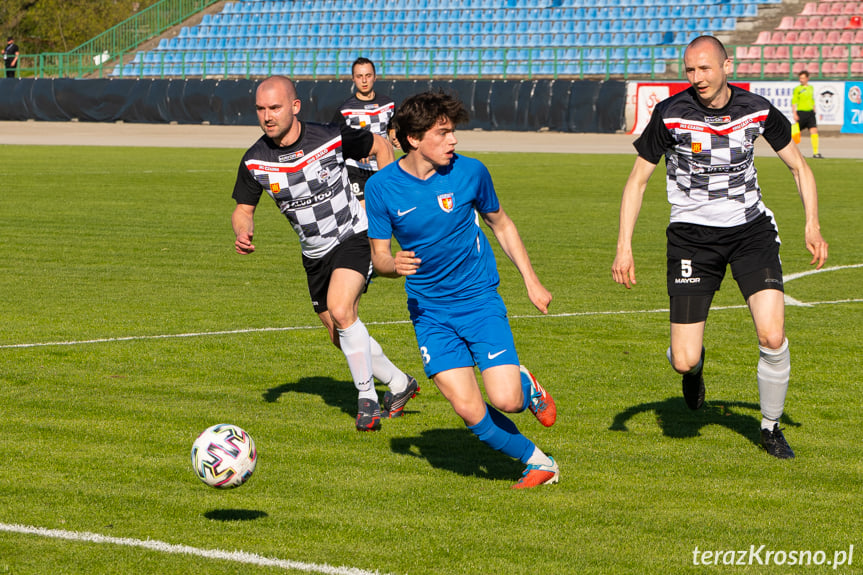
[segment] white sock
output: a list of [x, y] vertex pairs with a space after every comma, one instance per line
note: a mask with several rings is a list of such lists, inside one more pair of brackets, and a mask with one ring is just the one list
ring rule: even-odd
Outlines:
[[761, 429], [773, 430], [775, 425], [779, 422], [766, 418], [762, 418], [761, 423]]
[[338, 330], [340, 344], [349, 366], [355, 386], [359, 392], [359, 397], [377, 400], [377, 394], [374, 387], [372, 372], [372, 356], [370, 348], [370, 337], [367, 330], [360, 319], [347, 328]]
[[773, 350], [759, 346], [760, 354], [757, 369], [757, 378], [762, 416], [767, 420], [778, 421], [783, 413], [786, 395], [788, 389], [791, 369], [789, 345], [787, 338], [778, 350]]
[[543, 452], [536, 446], [533, 453], [530, 457], [527, 462], [528, 465], [539, 465], [552, 466], [552, 460]]
[[372, 372], [375, 378], [387, 385], [393, 393], [402, 393], [407, 387], [408, 381], [407, 376], [392, 363], [384, 353], [380, 345], [374, 338], [370, 336], [370, 346], [372, 362]]

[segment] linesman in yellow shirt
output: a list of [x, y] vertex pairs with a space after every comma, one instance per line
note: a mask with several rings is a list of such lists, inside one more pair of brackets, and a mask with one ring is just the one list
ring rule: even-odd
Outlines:
[[809, 73], [804, 69], [799, 74], [800, 85], [794, 88], [791, 103], [794, 122], [792, 126], [792, 138], [796, 144], [800, 144], [802, 130], [809, 128], [813, 154], [813, 158], [819, 159], [824, 157], [819, 153], [819, 138], [816, 118], [814, 89], [809, 83]]

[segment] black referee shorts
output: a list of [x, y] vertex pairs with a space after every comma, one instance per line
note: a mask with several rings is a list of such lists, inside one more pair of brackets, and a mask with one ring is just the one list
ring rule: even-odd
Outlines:
[[671, 223], [667, 229], [667, 281], [672, 323], [688, 324], [705, 321], [714, 293], [719, 289], [729, 264], [733, 275], [745, 300], [755, 293], [765, 289], [775, 289], [783, 291], [782, 269], [779, 254], [780, 243], [775, 225], [771, 216], [763, 214], [752, 222], [728, 228], [724, 228], [682, 223]]
[[314, 310], [319, 314], [327, 311], [327, 294], [332, 274], [335, 269], [344, 268], [356, 271], [364, 276], [367, 289], [373, 271], [370, 246], [366, 230], [341, 243], [321, 258], [313, 259], [303, 255], [302, 260], [307, 276], [308, 287]]
[[798, 117], [798, 121], [799, 129], [802, 130], [806, 129], [817, 128], [817, 119], [815, 111], [803, 111], [797, 110]]

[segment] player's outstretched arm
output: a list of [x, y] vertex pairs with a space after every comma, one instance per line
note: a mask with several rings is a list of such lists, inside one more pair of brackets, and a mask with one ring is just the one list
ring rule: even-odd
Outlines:
[[240, 254], [246, 255], [255, 251], [255, 247], [252, 243], [254, 228], [254, 218], [255, 206], [246, 204], [238, 204], [232, 214], [232, 226], [236, 237], [235, 244], [235, 250]]
[[613, 280], [629, 289], [636, 283], [634, 260], [632, 249], [632, 239], [636, 222], [639, 214], [647, 184], [656, 166], [639, 156], [636, 161], [625, 185], [621, 201], [619, 220], [619, 234], [617, 244], [616, 256], [612, 266]]
[[501, 207], [495, 212], [481, 214], [483, 219], [490, 228], [494, 234], [504, 252], [514, 264], [523, 278], [530, 300], [537, 309], [544, 314], [548, 314], [548, 307], [552, 300], [552, 295], [540, 281], [533, 268], [523, 242], [514, 223]]
[[380, 169], [393, 162], [395, 158], [394, 153], [393, 146], [387, 138], [374, 134], [374, 142], [370, 154], [371, 155], [375, 156], [379, 169]]
[[372, 261], [375, 270], [379, 276], [391, 278], [412, 275], [416, 273], [421, 261], [412, 251], [400, 251], [393, 255], [391, 248], [391, 240], [387, 239], [378, 239], [370, 238]]
[[818, 211], [817, 187], [811, 169], [796, 144], [792, 141], [784, 148], [776, 153], [790, 169], [797, 185], [798, 191], [804, 207], [805, 219], [805, 238], [806, 248], [813, 255], [810, 265], [816, 265], [816, 269], [820, 269], [828, 258], [828, 245], [821, 235]]

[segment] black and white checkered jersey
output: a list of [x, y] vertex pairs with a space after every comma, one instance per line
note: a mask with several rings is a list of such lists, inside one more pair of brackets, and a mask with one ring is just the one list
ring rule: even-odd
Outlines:
[[[360, 100], [354, 96], [348, 99], [339, 107], [332, 122], [343, 121], [351, 128], [361, 130], [366, 130], [383, 137], [387, 137], [388, 129], [395, 112], [395, 105], [392, 99], [386, 96], [375, 93], [375, 97], [371, 100], [366, 101]], [[351, 159], [346, 160], [347, 165], [367, 170], [375, 171], [379, 169], [375, 158], [371, 157], [369, 162], [361, 162]]]
[[773, 149], [779, 151], [791, 142], [790, 122], [766, 98], [731, 85], [731, 99], [723, 109], [709, 109], [700, 104], [695, 90], [690, 88], [658, 103], [645, 130], [634, 144], [640, 156], [654, 165], [665, 155], [668, 200], [671, 205], [671, 222], [682, 222], [719, 227], [730, 227], [752, 221], [762, 213], [770, 213], [763, 203], [753, 160], [756, 139], [762, 134]]
[[257, 205], [264, 190], [274, 199], [279, 209], [288, 219], [299, 237], [303, 254], [311, 258], [321, 258], [340, 243], [358, 233], [367, 230], [366, 212], [351, 192], [344, 157], [365, 158], [371, 150], [373, 139], [370, 133], [350, 129], [343, 125], [302, 122], [300, 138], [291, 146], [279, 147], [265, 134], [243, 155], [232, 196], [238, 204]]

